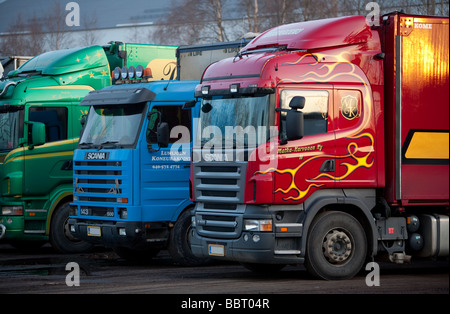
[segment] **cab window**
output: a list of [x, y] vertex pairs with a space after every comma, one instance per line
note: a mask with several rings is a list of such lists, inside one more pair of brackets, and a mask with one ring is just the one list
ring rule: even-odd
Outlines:
[[[158, 121], [158, 115], [156, 112], [161, 112], [161, 122], [166, 122], [169, 126], [169, 130], [172, 131], [174, 127], [181, 126], [186, 127], [190, 134], [191, 126], [191, 110], [186, 109], [182, 109], [182, 106], [155, 106], [151, 109], [150, 113], [155, 113], [149, 116], [149, 123], [147, 131], [147, 141], [150, 143], [154, 143], [158, 140], [156, 136]], [[192, 135], [184, 136], [180, 133], [177, 137], [171, 137], [169, 143], [189, 143], [192, 139]]]
[[45, 123], [46, 135], [46, 142], [51, 142], [63, 140], [67, 139], [67, 130], [68, 112], [67, 108], [63, 107], [31, 107], [29, 111], [29, 121], [40, 122]]
[[305, 97], [305, 104], [302, 110], [304, 119], [304, 135], [307, 136], [327, 133], [328, 129], [328, 103], [329, 95], [327, 91], [321, 90], [283, 90], [281, 93], [281, 105], [282, 109], [290, 109], [289, 104], [291, 100], [294, 96], [301, 96]]

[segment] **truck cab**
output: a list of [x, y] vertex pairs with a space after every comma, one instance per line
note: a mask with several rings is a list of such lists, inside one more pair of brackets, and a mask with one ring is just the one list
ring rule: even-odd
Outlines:
[[162, 81], [158, 82], [116, 85], [90, 94], [79, 105], [89, 105], [90, 109], [78, 146], [74, 154], [74, 199], [71, 205], [71, 213], [69, 221], [70, 230], [74, 236], [90, 243], [97, 243], [107, 247], [112, 247], [121, 256], [129, 259], [153, 257], [159, 250], [168, 248], [175, 261], [184, 265], [192, 265], [199, 262], [190, 251], [187, 234], [190, 230], [192, 203], [189, 198], [189, 186], [190, 164], [193, 126], [199, 113], [199, 102], [193, 101], [195, 87], [199, 81]]
[[[412, 16], [395, 13], [383, 17], [379, 27], [370, 27], [364, 16], [343, 17], [282, 25], [263, 33], [254, 39], [235, 56], [210, 65], [205, 71], [195, 95], [202, 98], [199, 129], [193, 149], [192, 168], [192, 199], [195, 203], [191, 247], [195, 255], [237, 261], [254, 270], [277, 270], [288, 264], [304, 264], [313, 275], [327, 280], [352, 278], [363, 266], [365, 261], [381, 255], [396, 263], [407, 263], [412, 256], [425, 257], [448, 256], [449, 203], [448, 168], [448, 18]], [[423, 56], [412, 51], [420, 45], [425, 45], [429, 53]], [[417, 142], [411, 147], [411, 136], [417, 132]], [[432, 106], [439, 114], [435, 116], [429, 111]], [[418, 154], [406, 154], [410, 147]], [[426, 144], [426, 135], [430, 138], [432, 144]]]

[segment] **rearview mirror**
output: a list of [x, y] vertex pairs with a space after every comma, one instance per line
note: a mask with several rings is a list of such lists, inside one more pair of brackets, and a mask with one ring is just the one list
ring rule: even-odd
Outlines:
[[186, 102], [183, 106], [182, 109], [189, 109], [195, 107], [195, 106], [197, 102], [196, 100], [194, 100]]
[[31, 132], [29, 131], [29, 148], [30, 150], [34, 148], [36, 146], [45, 144], [46, 138], [45, 124], [41, 122], [28, 122], [29, 128], [30, 131], [30, 127], [31, 128]]
[[296, 110], [298, 109], [300, 110], [304, 108], [305, 102], [305, 97], [301, 96], [296, 96], [292, 98], [289, 104], [289, 107]]
[[287, 112], [286, 119], [286, 131], [287, 139], [288, 141], [293, 140], [301, 139], [304, 135], [304, 120], [303, 113], [299, 111], [294, 110], [290, 110]]
[[157, 142], [160, 147], [168, 147], [170, 136], [169, 131], [169, 127], [168, 123], [164, 122], [163, 122], [159, 124], [157, 128]]

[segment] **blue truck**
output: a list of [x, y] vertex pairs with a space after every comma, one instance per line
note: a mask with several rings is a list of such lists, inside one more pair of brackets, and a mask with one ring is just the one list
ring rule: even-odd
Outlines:
[[197, 258], [191, 253], [188, 234], [191, 227], [191, 212], [193, 205], [189, 198], [190, 158], [194, 126], [199, 113], [199, 103], [194, 100], [194, 90], [199, 81], [155, 81], [157, 82], [115, 85], [88, 94], [79, 105], [91, 106], [73, 159], [74, 178], [73, 182], [74, 190], [69, 219], [69, 228], [72, 235], [85, 241], [113, 248], [122, 258], [142, 260], [153, 257], [162, 249], [167, 249], [175, 262], [184, 266], [197, 265], [207, 261], [203, 258]]

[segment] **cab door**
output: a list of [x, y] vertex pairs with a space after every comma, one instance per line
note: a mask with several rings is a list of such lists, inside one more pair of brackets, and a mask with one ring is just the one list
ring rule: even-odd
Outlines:
[[[149, 111], [150, 113], [147, 120], [146, 137], [145, 146], [141, 146], [141, 167], [140, 171], [141, 175], [142, 192], [141, 194], [143, 210], [142, 217], [143, 221], [174, 221], [180, 212], [190, 204], [189, 196], [190, 152], [192, 144], [191, 128], [192, 120], [192, 116], [191, 109], [183, 109], [181, 103], [164, 103], [164, 105], [156, 103], [152, 103]], [[170, 132], [170, 139], [168, 147], [158, 147], [156, 134], [159, 121], [168, 123]]]
[[[332, 86], [322, 84], [320, 88], [303, 86], [300, 90], [297, 86], [291, 88], [287, 87], [280, 90], [279, 99], [281, 109], [289, 109], [290, 100], [296, 96], [305, 96], [305, 104], [303, 109], [304, 125], [304, 137], [298, 140], [290, 141], [278, 147], [277, 167], [275, 171], [275, 203], [282, 203], [291, 202], [301, 203], [310, 195], [319, 189], [331, 188], [335, 187], [335, 162], [335, 137], [332, 118], [333, 114], [333, 101]], [[281, 125], [283, 122], [285, 113], [281, 111]], [[285, 129], [282, 125], [281, 130]]]
[[63, 184], [72, 184], [72, 165], [73, 151], [76, 145], [72, 141], [68, 140], [68, 107], [62, 104], [59, 106], [34, 106], [29, 108], [28, 117], [28, 121], [45, 123], [46, 139], [45, 144], [27, 148], [25, 152], [24, 185], [24, 195], [48, 195], [54, 188]]
[[370, 188], [376, 187], [377, 183], [377, 172], [375, 153], [375, 132], [373, 110], [364, 100], [362, 87], [350, 86], [340, 86], [335, 88], [335, 119], [336, 141], [336, 186], [339, 188], [361, 188], [365, 187]]

